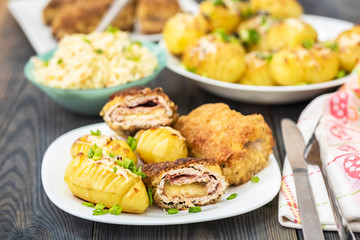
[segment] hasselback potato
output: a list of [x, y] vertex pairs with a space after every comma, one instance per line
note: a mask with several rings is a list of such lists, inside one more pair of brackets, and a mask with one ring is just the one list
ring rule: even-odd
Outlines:
[[241, 79], [239, 83], [242, 84], [250, 85], [267, 86], [271, 86], [275, 85], [275, 83], [271, 74], [270, 68], [269, 64], [272, 58], [272, 54], [268, 52], [261, 52], [255, 51], [249, 53], [245, 55], [246, 70], [244, 75]]
[[146, 163], [163, 162], [168, 161], [172, 161], [176, 160], [180, 158], [184, 158], [188, 156], [187, 145], [186, 147], [185, 139], [178, 131], [170, 127], [162, 127], [158, 128], [154, 128], [146, 130], [141, 130], [134, 136], [137, 141], [137, 152], [141, 160]]
[[223, 32], [220, 31], [209, 35], [206, 35], [202, 37], [194, 43], [189, 45], [185, 50], [182, 57], [182, 63], [188, 70], [203, 76], [226, 82], [237, 82], [243, 74], [245, 69], [245, 52], [243, 48], [236, 39], [227, 35]]
[[243, 22], [238, 28], [238, 33], [243, 43], [247, 46], [249, 50], [275, 51], [285, 47], [300, 45], [304, 41], [316, 41], [317, 37], [317, 33], [314, 28], [300, 19], [290, 18], [283, 20], [276, 20], [270, 16], [262, 15], [258, 15]]
[[255, 12], [260, 11], [264, 11], [269, 13], [273, 16], [277, 18], [299, 17], [303, 12], [302, 6], [295, 0], [252, 0], [250, 1], [253, 11]]
[[96, 204], [101, 203], [110, 208], [115, 205], [120, 204], [122, 211], [130, 213], [141, 213], [145, 211], [149, 204], [147, 192], [141, 177], [128, 169], [121, 167], [115, 163], [116, 159], [107, 156], [97, 160], [90, 158], [85, 154], [79, 153], [69, 164], [66, 170], [64, 179], [73, 194], [78, 197], [85, 200]]
[[177, 55], [182, 53], [187, 45], [195, 41], [202, 36], [206, 34], [207, 30], [207, 24], [205, 20], [201, 17], [192, 15], [188, 13], [180, 13], [170, 18], [166, 23], [163, 32], [163, 37], [167, 47], [169, 51], [173, 54]]
[[92, 135], [84, 135], [78, 139], [74, 142], [71, 148], [71, 156], [74, 158], [77, 154], [81, 152], [85, 154], [85, 155], [89, 153], [90, 148], [94, 148], [95, 143], [97, 147], [101, 148], [104, 155], [108, 155], [110, 153], [114, 154], [115, 156], [118, 155], [122, 156], [122, 158], [128, 158], [132, 160], [137, 165], [137, 158], [135, 154], [126, 142], [115, 137], [111, 137], [103, 135], [96, 136]]
[[331, 80], [335, 78], [339, 68], [338, 60], [335, 52], [320, 43], [307, 48], [303, 46], [291, 47], [283, 49], [274, 55], [270, 65], [271, 72], [277, 85], [289, 85], [306, 84], [317, 83]]
[[340, 60], [341, 68], [342, 68], [349, 72], [354, 68], [357, 62], [360, 58], [360, 25], [358, 25], [354, 27], [353, 28], [343, 32], [337, 37], [336, 41], [338, 45], [339, 51], [338, 55]]
[[207, 22], [210, 29], [212, 31], [218, 28], [222, 28], [227, 32], [233, 32], [236, 28], [240, 22], [240, 16], [238, 11], [233, 7], [228, 5], [223, 1], [214, 1], [209, 0], [201, 2], [200, 7], [200, 14], [205, 20]]

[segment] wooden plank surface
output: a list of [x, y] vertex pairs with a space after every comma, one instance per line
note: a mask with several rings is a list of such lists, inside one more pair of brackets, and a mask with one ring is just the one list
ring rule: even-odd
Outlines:
[[[41, 181], [41, 163], [44, 152], [50, 143], [63, 133], [78, 127], [102, 121], [99, 117], [83, 117], [70, 112], [56, 104], [35, 87], [27, 82], [22, 72], [25, 63], [34, 52], [17, 24], [5, 8], [4, 0], [0, 2], [0, 141], [0, 148], [2, 153], [0, 159], [0, 235], [0, 239], [298, 239], [302, 239], [301, 231], [281, 227], [277, 219], [277, 197], [268, 204], [252, 212], [226, 219], [202, 223], [171, 226], [125, 226], [96, 223], [78, 218], [66, 213], [59, 209], [49, 200], [44, 192]], [[212, 95], [201, 89], [190, 80], [166, 70], [150, 86], [161, 86], [174, 102], [178, 103], [180, 114], [186, 114], [191, 110], [204, 103], [211, 102], [225, 102], [235, 109], [245, 114], [259, 113], [263, 114], [273, 131], [276, 141], [275, 154], [281, 166], [285, 154], [283, 146], [279, 122], [282, 118], [287, 117], [296, 120], [308, 101], [296, 104], [276, 106], [262, 106], [231, 101]], [[320, 0], [316, 1], [308, 0], [302, 0], [306, 13], [335, 17], [360, 23], [360, 0]], [[326, 239], [338, 239], [335, 232], [325, 232]]]

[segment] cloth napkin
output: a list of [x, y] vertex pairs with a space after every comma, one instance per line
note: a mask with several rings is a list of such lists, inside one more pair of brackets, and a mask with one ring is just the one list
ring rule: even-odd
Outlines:
[[[301, 114], [297, 124], [306, 142], [307, 142], [314, 130], [320, 116], [322, 116], [320, 124], [316, 130], [316, 136], [319, 142], [322, 161], [326, 163], [326, 171], [330, 179], [343, 212], [348, 221], [351, 229], [356, 232], [360, 232], [360, 116], [360, 66], [358, 66], [354, 72], [349, 76], [345, 84], [336, 92], [319, 96], [310, 103]], [[283, 169], [281, 187], [279, 197], [279, 220], [280, 224], [286, 227], [297, 228], [301, 228], [301, 220], [298, 206], [293, 174], [288, 159], [285, 158]], [[337, 230], [330, 203], [321, 173], [318, 166], [308, 164], [308, 171], [310, 183], [313, 191], [321, 224], [324, 230]]]

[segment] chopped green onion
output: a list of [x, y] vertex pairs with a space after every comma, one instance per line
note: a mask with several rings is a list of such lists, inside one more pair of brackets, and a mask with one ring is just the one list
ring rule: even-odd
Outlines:
[[146, 174], [141, 171], [141, 165], [138, 170], [137, 169], [136, 174], [142, 177], [142, 178], [146, 178], [148, 176]]
[[109, 209], [109, 213], [113, 215], [119, 215], [122, 211], [122, 209], [120, 205], [118, 204], [117, 204], [113, 206]]
[[88, 202], [82, 202], [81, 204], [87, 207], [94, 207], [95, 206], [94, 203]]
[[269, 54], [264, 53], [260, 52], [256, 52], [256, 57], [258, 58], [266, 61], [269, 62], [272, 60], [273, 56], [273, 55], [269, 53]]
[[152, 192], [151, 188], [148, 188], [147, 191], [149, 200], [149, 204], [152, 205], [153, 203]]
[[123, 167], [123, 163], [121, 161], [117, 160], [116, 159], [117, 164], [122, 167]]
[[194, 213], [201, 212], [201, 207], [197, 206], [193, 207], [190, 207], [188, 211], [190, 213]]
[[101, 131], [99, 130], [98, 130], [95, 132], [91, 130], [90, 129], [91, 135], [96, 136], [100, 136], [101, 135]]
[[139, 41], [132, 41], [132, 44], [135, 44], [139, 46], [142, 46], [142, 43]]
[[91, 44], [91, 42], [88, 38], [84, 37], [83, 38], [82, 40], [86, 43]]
[[246, 10], [241, 12], [241, 15], [242, 19], [247, 19], [251, 17], [252, 17], [253, 13], [254, 12], [250, 9], [246, 9]]
[[116, 167], [113, 167], [113, 171], [116, 175], [117, 169]]
[[306, 48], [307, 49], [308, 49], [312, 48], [315, 42], [312, 40], [306, 40], [302, 42], [302, 46]]
[[137, 146], [137, 142], [135, 138], [131, 136], [129, 136], [127, 140], [127, 144], [128, 144], [132, 151], [135, 151]]
[[346, 71], [342, 69], [338, 71], [336, 77], [337, 78], [341, 78], [347, 75]]
[[337, 43], [335, 42], [329, 41], [327, 41], [323, 43], [325, 47], [329, 48], [330, 49], [335, 52], [337, 52], [339, 48]]
[[197, 68], [195, 67], [186, 67], [186, 70], [193, 73], [196, 73]]
[[214, 0], [213, 3], [215, 6], [220, 6], [224, 5], [224, 4], [223, 0]]
[[224, 29], [218, 28], [220, 29], [216, 29], [214, 32], [215, 35], [219, 37], [221, 41], [225, 42], [229, 42], [231, 41], [231, 37], [228, 35]]
[[92, 158], [94, 156], [94, 152], [93, 148], [90, 148], [87, 155], [88, 158]]
[[94, 151], [94, 153], [93, 160], [97, 160], [101, 159], [102, 155], [102, 149], [101, 148], [99, 149]]
[[48, 67], [49, 63], [49, 60], [45, 60], [44, 62], [44, 66], [47, 67]]
[[140, 61], [140, 56], [136, 56], [138, 57], [127, 58], [128, 60], [137, 62]]
[[260, 177], [255, 176], [257, 177], [251, 177], [251, 182], [258, 183], [260, 179], [258, 178]]
[[240, 34], [241, 39], [244, 43], [248, 45], [257, 44], [260, 40], [261, 37], [258, 31], [254, 29], [249, 29], [245, 31], [242, 31]]
[[236, 198], [237, 197], [237, 193], [234, 193], [230, 195], [227, 199], [227, 200], [231, 200]]
[[106, 206], [102, 203], [98, 203], [100, 204], [96, 204], [95, 209], [96, 210], [103, 210], [105, 207]]
[[108, 213], [110, 211], [106, 209], [104, 210], [99, 210], [95, 209], [94, 211], [93, 209], [93, 215], [103, 215]]
[[58, 59], [57, 64], [62, 64], [63, 63], [63, 59], [59, 58], [61, 59]]
[[114, 33], [112, 34], [119, 32], [120, 30], [119, 29], [114, 27], [110, 25], [106, 28], [105, 32]]
[[115, 155], [115, 153], [110, 152], [109, 155], [110, 157], [114, 157]]
[[94, 52], [100, 54], [104, 53], [103, 52], [103, 50], [101, 49], [94, 49]]
[[167, 211], [168, 214], [172, 215], [173, 214], [177, 214], [179, 211], [179, 209], [169, 208]]

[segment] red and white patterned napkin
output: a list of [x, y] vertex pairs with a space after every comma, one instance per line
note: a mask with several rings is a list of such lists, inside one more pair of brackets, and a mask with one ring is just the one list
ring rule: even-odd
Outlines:
[[[316, 135], [320, 144], [321, 154], [322, 161], [326, 163], [326, 170], [333, 186], [342, 210], [350, 225], [350, 227], [353, 231], [360, 232], [360, 66], [348, 78], [346, 84], [337, 91], [333, 93], [320, 96], [312, 101], [305, 109], [300, 116], [298, 122], [298, 126], [303, 135], [306, 142], [308, 141], [321, 115], [322, 116], [321, 123], [317, 128]], [[294, 228], [301, 228], [301, 222], [292, 171], [287, 158], [285, 158], [283, 170], [282, 182], [279, 197], [279, 221], [281, 225]], [[321, 224], [324, 230], [337, 230], [322, 176], [318, 167], [314, 165], [308, 165], [309, 180], [313, 191]]]

